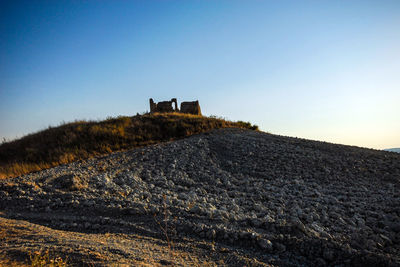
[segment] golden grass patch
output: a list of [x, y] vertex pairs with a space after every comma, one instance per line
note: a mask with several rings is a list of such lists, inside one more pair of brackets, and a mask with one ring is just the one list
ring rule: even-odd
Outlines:
[[0, 178], [14, 177], [68, 163], [114, 152], [153, 144], [161, 142], [174, 140], [215, 129], [233, 127], [256, 130], [259, 128], [247, 122], [233, 122], [220, 118], [178, 113], [157, 113], [151, 114], [138, 115], [131, 117], [125, 117], [109, 118], [103, 121], [78, 121], [61, 125], [57, 127], [50, 127], [45, 130], [28, 135], [18, 140], [0, 144]]

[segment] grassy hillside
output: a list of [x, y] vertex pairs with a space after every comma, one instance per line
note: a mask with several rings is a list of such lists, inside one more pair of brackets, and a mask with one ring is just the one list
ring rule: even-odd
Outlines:
[[98, 122], [90, 122], [82, 121], [64, 124], [58, 127], [51, 128], [29, 135], [17, 140], [0, 145], [0, 178], [12, 177], [71, 162], [116, 151], [177, 139], [218, 128], [237, 127], [257, 130], [257, 126], [244, 122], [233, 122], [211, 117], [174, 113], [166, 113], [162, 114], [149, 114], [126, 117], [113, 118]]

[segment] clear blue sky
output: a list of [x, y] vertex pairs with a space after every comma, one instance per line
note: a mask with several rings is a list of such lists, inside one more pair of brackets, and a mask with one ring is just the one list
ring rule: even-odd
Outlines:
[[177, 97], [179, 101], [199, 100], [204, 114], [221, 116], [233, 120], [245, 120], [259, 125], [261, 129], [272, 133], [374, 148], [400, 147], [400, 1], [285, 1], [67, 1], [0, 1], [0, 138], [13, 139], [60, 123], [81, 119], [103, 119], [108, 116], [131, 115], [149, 110], [148, 101], [150, 97], [158, 101]]

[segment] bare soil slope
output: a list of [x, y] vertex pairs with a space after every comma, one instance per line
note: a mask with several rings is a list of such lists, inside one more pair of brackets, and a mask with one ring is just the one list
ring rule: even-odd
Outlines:
[[242, 129], [221, 129], [176, 141], [111, 154], [106, 156], [73, 163], [16, 178], [0, 180], [0, 221], [8, 230], [0, 236], [1, 252], [11, 258], [22, 259], [28, 251], [49, 248], [56, 255], [67, 256], [71, 264], [96, 264], [125, 263], [129, 265], [146, 264], [152, 260], [152, 264], [254, 266], [317, 266], [329, 265], [360, 266], [400, 266], [400, 154], [279, 136]]

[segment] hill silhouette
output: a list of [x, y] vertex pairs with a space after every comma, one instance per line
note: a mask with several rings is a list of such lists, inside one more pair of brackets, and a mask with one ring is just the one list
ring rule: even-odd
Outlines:
[[215, 129], [232, 127], [258, 130], [258, 126], [242, 121], [234, 122], [219, 118], [177, 113], [155, 113], [134, 116], [130, 117], [122, 116], [115, 118], [110, 118], [103, 121], [78, 121], [47, 129], [4, 144], [0, 145], [0, 178], [13, 177], [75, 161], [97, 156], [108, 154], [112, 152], [144, 146], [161, 142], [174, 140]]

